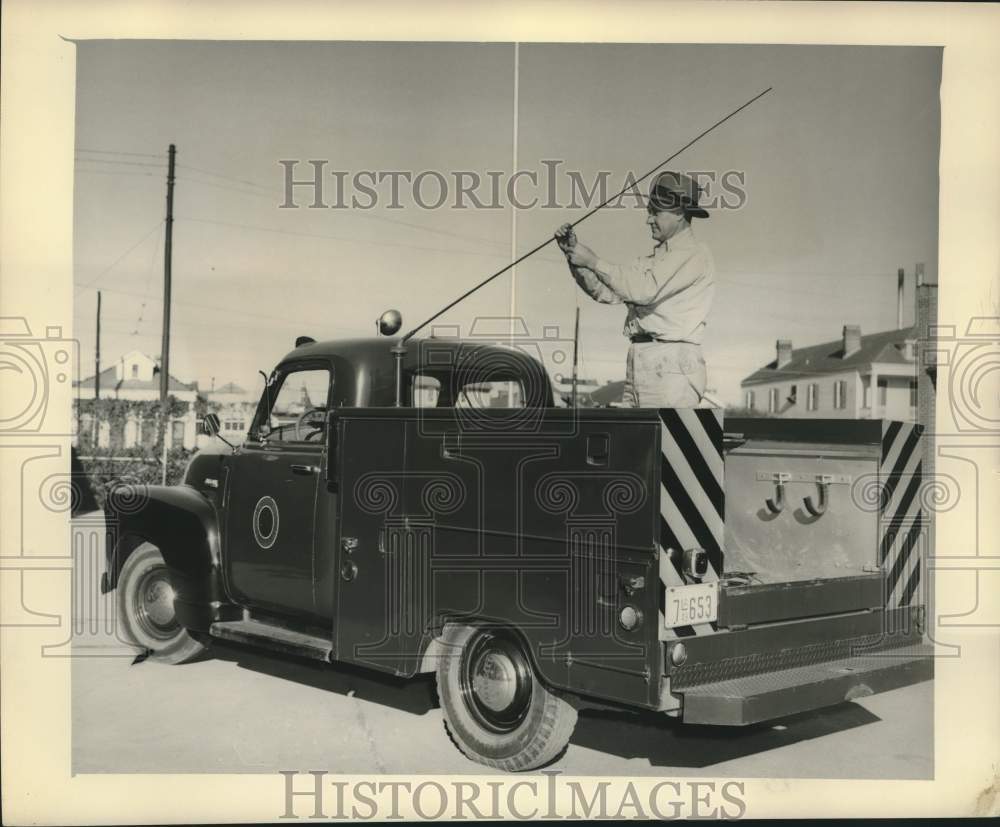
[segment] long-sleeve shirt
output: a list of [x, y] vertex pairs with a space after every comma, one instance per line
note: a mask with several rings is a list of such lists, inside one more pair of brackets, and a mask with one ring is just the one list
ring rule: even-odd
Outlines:
[[628, 337], [645, 332], [665, 341], [685, 341], [700, 345], [714, 294], [714, 264], [711, 253], [705, 244], [697, 241], [689, 227], [656, 247], [652, 253], [624, 265], [614, 265], [599, 258], [594, 269], [571, 267], [574, 277], [585, 292], [598, 302], [612, 304], [624, 303], [629, 308], [623, 333]]

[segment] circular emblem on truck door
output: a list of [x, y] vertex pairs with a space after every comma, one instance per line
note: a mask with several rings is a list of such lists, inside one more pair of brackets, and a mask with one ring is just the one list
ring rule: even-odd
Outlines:
[[258, 545], [265, 550], [272, 547], [278, 535], [279, 527], [279, 514], [277, 505], [274, 499], [268, 495], [259, 499], [254, 509], [252, 520], [252, 528], [254, 537]]

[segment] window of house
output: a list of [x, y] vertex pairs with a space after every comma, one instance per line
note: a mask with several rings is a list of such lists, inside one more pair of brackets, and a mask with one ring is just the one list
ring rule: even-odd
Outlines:
[[755, 395], [754, 391], [747, 391], [745, 399], [745, 407], [748, 409], [753, 410], [755, 406]]
[[888, 379], [879, 378], [877, 383], [878, 399], [878, 403], [881, 408], [885, 407], [887, 403]]
[[916, 407], [918, 403], [918, 384], [916, 380], [910, 380], [909, 385], [909, 403], [911, 407]]
[[769, 390], [769, 401], [768, 410], [773, 413], [778, 411], [779, 405], [779, 391], [776, 387]]
[[137, 364], [131, 364], [131, 376], [133, 379], [138, 378], [139, 368]]
[[793, 405], [797, 404], [797, 385], [792, 384], [790, 388], [788, 398], [789, 405]]
[[810, 383], [807, 387], [807, 410], [814, 411], [818, 409], [818, 397], [819, 385], [816, 383]]
[[847, 405], [847, 393], [846, 380], [837, 380], [834, 384], [834, 409], [845, 409]]

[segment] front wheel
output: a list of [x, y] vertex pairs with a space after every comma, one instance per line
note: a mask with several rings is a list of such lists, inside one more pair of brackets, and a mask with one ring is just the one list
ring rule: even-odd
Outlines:
[[577, 711], [564, 700], [551, 692], [540, 683], [518, 638], [504, 630], [449, 624], [441, 634], [444, 651], [437, 668], [437, 686], [447, 730], [463, 753], [476, 762], [505, 771], [534, 770], [554, 760], [568, 744], [577, 720]]
[[174, 610], [174, 593], [162, 555], [157, 548], [148, 543], [140, 546], [127, 558], [119, 575], [117, 590], [118, 615], [126, 640], [151, 653], [150, 659], [169, 664], [180, 664], [195, 658], [205, 649], [205, 645], [192, 637], [178, 622]]

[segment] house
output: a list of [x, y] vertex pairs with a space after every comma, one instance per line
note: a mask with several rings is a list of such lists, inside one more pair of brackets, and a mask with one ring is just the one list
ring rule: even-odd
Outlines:
[[[231, 442], [238, 442], [244, 439], [254, 416], [259, 398], [236, 383], [228, 382], [216, 388], [213, 381], [213, 389], [203, 394], [207, 410], [216, 413], [219, 417], [222, 436]], [[198, 447], [202, 447], [209, 442], [210, 438], [203, 434], [198, 436]]]
[[[93, 375], [73, 383], [77, 403], [94, 399], [97, 392], [101, 400], [113, 399], [138, 403], [159, 401], [160, 395], [160, 371], [158, 359], [134, 349], [100, 372], [98, 386]], [[151, 447], [158, 437], [158, 424], [155, 417], [143, 412], [142, 406], [136, 405], [134, 410], [121, 421], [114, 424], [116, 432], [112, 434], [113, 424], [109, 421], [95, 422], [93, 413], [81, 412], [79, 419], [79, 434], [96, 442], [98, 447], [107, 448], [113, 444], [122, 448]], [[171, 419], [166, 434], [167, 448], [191, 448], [195, 446], [197, 425], [194, 404], [198, 396], [198, 383], [184, 383], [170, 375], [168, 383], [168, 394], [182, 403], [186, 403], [186, 412]]]
[[[123, 356], [116, 362], [100, 372], [99, 393], [102, 398], [114, 398], [137, 401], [154, 401], [159, 399], [160, 389], [159, 360], [135, 349]], [[196, 383], [184, 383], [171, 376], [169, 380], [168, 393], [181, 401], [194, 402], [199, 391]], [[93, 399], [95, 391], [94, 375], [74, 383], [77, 399]]]
[[741, 381], [745, 407], [773, 415], [794, 418], [836, 418], [859, 419], [880, 418], [915, 421], [917, 413], [917, 332], [915, 327], [896, 329], [863, 336], [859, 325], [845, 325], [840, 339], [796, 349], [788, 339], [777, 340], [775, 359]]

